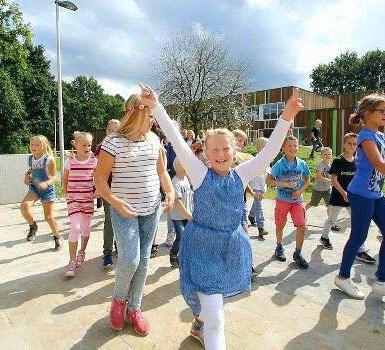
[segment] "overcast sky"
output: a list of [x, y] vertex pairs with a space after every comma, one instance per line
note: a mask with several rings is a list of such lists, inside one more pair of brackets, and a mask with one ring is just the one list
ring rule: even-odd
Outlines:
[[[109, 94], [119, 93], [126, 98], [137, 81], [154, 82], [153, 68], [165, 39], [180, 31], [205, 30], [224, 34], [228, 40], [233, 55], [245, 57], [250, 65], [252, 87], [256, 90], [292, 85], [310, 89], [309, 75], [313, 67], [321, 63], [326, 63], [342, 52], [352, 49], [360, 54], [378, 48], [385, 51], [385, 0], [228, 0], [222, 1], [202, 0], [73, 0], [79, 8], [76, 12], [60, 9], [60, 26], [62, 42], [62, 72], [64, 80], [70, 80], [81, 74], [94, 76]], [[35, 43], [44, 45], [52, 66], [52, 73], [56, 71], [55, 11], [54, 0], [16, 0], [23, 12], [25, 20], [32, 25]]]

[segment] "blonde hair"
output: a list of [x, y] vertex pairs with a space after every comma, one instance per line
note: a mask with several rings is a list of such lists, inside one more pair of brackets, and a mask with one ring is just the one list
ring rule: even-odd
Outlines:
[[260, 137], [256, 139], [255, 145], [256, 153], [259, 153], [265, 146], [268, 141], [268, 139], [264, 137]]
[[190, 133], [191, 135], [193, 140], [195, 140], [195, 134], [193, 130], [188, 130], [187, 132], [187, 136], [188, 138]]
[[74, 157], [75, 153], [74, 152], [74, 147], [76, 150], [76, 145], [77, 143], [82, 141], [83, 140], [88, 140], [92, 142], [93, 138], [92, 134], [85, 132], [75, 131], [73, 134], [73, 138], [71, 141], [72, 148], [71, 149], [71, 157]]
[[224, 136], [230, 138], [232, 148], [234, 148], [235, 144], [235, 139], [234, 134], [227, 129], [225, 128], [220, 128], [216, 129], [210, 129], [206, 131], [205, 146], [205, 148], [207, 148], [208, 140], [209, 140], [211, 136], [217, 136], [215, 135]]
[[173, 165], [174, 169], [177, 174], [184, 171], [185, 173], [185, 170], [182, 164], [178, 158], [176, 157], [174, 160]]
[[248, 139], [248, 138], [247, 134], [243, 131], [239, 129], [236, 129], [232, 131], [233, 134], [235, 138], [237, 137], [241, 137], [244, 141], [246, 143]]
[[47, 138], [43, 135], [35, 135], [31, 137], [30, 138], [30, 142], [34, 139], [39, 140], [42, 146], [43, 155], [48, 155], [52, 156], [53, 154], [53, 152], [50, 143]]
[[354, 112], [350, 115], [349, 122], [354, 125], [359, 125], [363, 123], [365, 115], [372, 112], [377, 108], [380, 103], [385, 102], [385, 95], [383, 94], [375, 93], [369, 95], [365, 97], [360, 101], [358, 106]]
[[140, 103], [141, 98], [139, 94], [134, 94], [129, 97], [125, 103], [125, 108], [124, 115], [122, 119], [121, 124], [117, 132], [128, 139], [136, 139], [146, 135], [150, 132], [145, 129], [145, 123], [146, 119], [151, 115], [151, 111], [149, 107], [144, 105]]
[[322, 156], [325, 151], [329, 151], [333, 152], [332, 148], [328, 147], [323, 147], [321, 150], [321, 154]]
[[111, 125], [112, 124], [114, 124], [118, 126], [119, 128], [121, 124], [120, 120], [116, 119], [110, 119], [107, 124], [107, 127]]

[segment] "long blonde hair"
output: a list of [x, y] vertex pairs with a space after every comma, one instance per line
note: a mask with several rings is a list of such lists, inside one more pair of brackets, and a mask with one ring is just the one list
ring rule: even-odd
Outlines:
[[139, 94], [134, 94], [129, 97], [125, 103], [125, 109], [124, 113], [118, 133], [125, 137], [129, 139], [137, 139], [143, 136], [146, 137], [149, 131], [145, 130], [145, 123], [146, 119], [151, 115], [151, 111], [149, 107], [139, 103], [141, 99]]
[[35, 139], [39, 140], [42, 146], [43, 155], [47, 155], [52, 156], [53, 154], [53, 152], [50, 143], [47, 138], [43, 135], [35, 135], [30, 138], [30, 142], [34, 139]]

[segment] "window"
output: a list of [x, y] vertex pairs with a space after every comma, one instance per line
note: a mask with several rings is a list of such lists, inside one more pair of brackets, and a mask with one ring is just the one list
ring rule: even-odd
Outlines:
[[281, 112], [284, 108], [286, 103], [282, 102], [277, 103], [265, 104], [246, 107], [246, 113], [251, 114], [254, 121], [275, 120], [277, 120]]

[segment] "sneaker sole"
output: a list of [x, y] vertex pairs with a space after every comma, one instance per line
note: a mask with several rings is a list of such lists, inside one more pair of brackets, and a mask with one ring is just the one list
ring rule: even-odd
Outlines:
[[343, 289], [342, 288], [342, 287], [337, 284], [335, 280], [334, 282], [335, 286], [342, 292], [346, 295], [353, 299], [359, 300], [363, 300], [365, 297], [366, 296], [361, 296], [353, 295], [349, 293]]
[[74, 272], [66, 272], [65, 275], [65, 277], [75, 277], [76, 273]]
[[27, 237], [26, 240], [31, 242], [35, 240], [35, 236], [31, 236], [33, 237]]
[[107, 270], [108, 269], [112, 267], [113, 265], [114, 264], [110, 264], [106, 265], [103, 265], [103, 269]]
[[285, 258], [279, 257], [276, 255], [273, 256], [277, 259], [275, 260], [278, 260], [280, 262], [285, 262], [287, 260], [285, 256]]
[[375, 264], [376, 261], [374, 260], [375, 261], [370, 261], [356, 256], [356, 259], [370, 265]]

